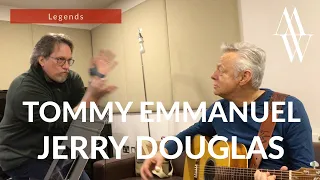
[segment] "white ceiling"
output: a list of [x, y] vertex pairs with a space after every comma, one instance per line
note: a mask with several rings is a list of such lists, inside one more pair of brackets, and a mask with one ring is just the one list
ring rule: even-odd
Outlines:
[[19, 8], [62, 8], [60, 9], [65, 8], [63, 9], [70, 8], [106, 8], [110, 5], [117, 0], [0, 0], [0, 5], [9, 6]]

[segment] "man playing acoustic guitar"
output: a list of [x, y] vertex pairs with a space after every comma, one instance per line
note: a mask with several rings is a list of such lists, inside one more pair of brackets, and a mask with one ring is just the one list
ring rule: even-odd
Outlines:
[[[203, 122], [201, 120], [175, 136], [179, 138], [185, 149], [185, 137], [189, 136], [193, 137], [197, 135], [209, 136], [210, 137], [217, 135], [226, 137], [230, 141], [232, 136], [237, 136], [237, 143], [244, 144], [248, 150], [254, 137], [258, 135], [262, 123], [253, 119], [264, 117], [264, 103], [269, 102], [271, 97], [276, 94], [270, 89], [264, 89], [260, 88], [264, 73], [266, 57], [265, 52], [260, 48], [248, 43], [241, 42], [229, 45], [223, 45], [222, 50], [223, 54], [215, 71], [212, 75], [213, 82], [214, 94], [223, 98], [216, 102], [209, 107], [206, 114], [208, 120], [213, 109], [215, 103], [221, 103], [226, 119], [230, 119], [229, 110], [230, 112], [230, 102], [233, 102], [243, 113], [243, 103], [247, 101], [247, 123], [236, 113], [234, 113], [233, 122], [224, 122], [224, 119], [220, 117], [214, 117], [212, 122]], [[314, 152], [312, 140], [312, 130], [307, 113], [302, 102], [294, 96], [287, 95], [285, 98], [285, 105], [282, 106], [284, 112], [277, 117], [285, 122], [277, 122], [273, 128], [273, 133], [269, 136], [279, 136], [284, 139], [275, 143], [285, 151], [281, 158], [275, 159], [269, 158], [263, 159], [259, 162], [254, 160], [248, 159], [249, 163], [257, 166], [254, 175], [254, 179], [258, 180], [267, 179], [276, 179], [275, 175], [271, 173], [266, 173], [257, 169], [294, 170], [304, 167], [310, 167], [310, 162], [314, 161]], [[145, 160], [141, 170], [141, 177], [145, 180], [149, 179], [153, 176], [151, 172], [156, 167], [161, 167], [164, 158], [159, 151], [153, 158]], [[165, 151], [170, 155], [174, 154], [177, 150], [177, 143], [169, 140], [165, 147]], [[276, 155], [280, 153], [276, 150], [269, 147], [265, 149], [267, 155], [271, 154]], [[298, 118], [301, 122], [288, 122], [289, 118]], [[255, 102], [255, 109], [251, 109], [251, 104]], [[293, 104], [288, 105], [289, 101]], [[290, 108], [292, 113], [290, 116]], [[254, 113], [256, 117], [252, 116]]]

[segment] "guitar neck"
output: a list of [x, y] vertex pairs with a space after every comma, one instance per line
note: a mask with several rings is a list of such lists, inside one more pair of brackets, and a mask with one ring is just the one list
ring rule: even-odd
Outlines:
[[[225, 179], [231, 177], [235, 177], [231, 179], [234, 179], [238, 178], [241, 179], [254, 179], [254, 174], [256, 171], [256, 169], [244, 168], [223, 167], [221, 167], [217, 166], [215, 167], [214, 168], [214, 173], [216, 178], [214, 179]], [[268, 172], [272, 175], [276, 175], [276, 179], [282, 180], [287, 179], [285, 180], [292, 179], [294, 176], [291, 171], [270, 170], [265, 169], [258, 169], [262, 172]], [[307, 180], [310, 178], [305, 177], [302, 177]], [[314, 177], [310, 177], [312, 180]]]
[[[205, 154], [199, 159], [194, 159], [187, 156], [185, 160], [184, 179], [190, 180], [197, 179], [195, 180], [212, 179], [216, 180], [229, 179], [250, 179], [254, 180], [254, 176], [257, 170], [258, 169], [253, 168], [247, 168], [249, 162], [245, 159], [241, 160], [235, 160], [230, 157], [225, 159], [215, 159], [211, 154], [211, 152], [205, 151]], [[268, 172], [272, 175], [275, 175], [277, 180], [294, 180], [298, 179], [305, 180], [320, 180], [320, 169], [315, 168], [319, 166], [317, 162], [314, 161], [310, 163], [310, 167], [314, 167], [312, 168], [302, 167], [297, 170], [284, 171], [278, 170], [259, 169], [262, 172]], [[244, 144], [237, 144], [234, 148], [234, 143], [221, 141], [218, 141], [211, 149], [218, 152], [215, 154], [223, 154], [222, 148], [231, 151], [235, 150], [237, 154], [246, 155], [247, 149]], [[197, 154], [201, 153], [201, 142], [203, 136], [198, 135], [193, 138], [192, 145], [192, 153]], [[210, 139], [210, 137], [206, 137], [206, 148], [211, 148]], [[194, 170], [191, 173], [190, 170]]]

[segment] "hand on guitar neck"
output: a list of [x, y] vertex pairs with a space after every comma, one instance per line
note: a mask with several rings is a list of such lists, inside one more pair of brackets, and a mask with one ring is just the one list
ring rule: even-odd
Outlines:
[[[262, 172], [259, 170], [257, 170], [254, 175], [254, 180], [276, 180], [276, 176], [275, 175], [271, 175], [270, 172]], [[280, 170], [285, 171], [289, 169], [285, 166], [282, 166]]]

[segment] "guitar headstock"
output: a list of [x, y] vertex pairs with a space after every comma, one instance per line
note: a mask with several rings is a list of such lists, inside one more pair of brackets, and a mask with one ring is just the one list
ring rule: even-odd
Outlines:
[[320, 169], [318, 169], [316, 168], [320, 166], [319, 165], [318, 162], [314, 161], [310, 163], [310, 166], [314, 168], [300, 168], [299, 170], [295, 171], [292, 172], [292, 177], [299, 179], [301, 178], [305, 179], [320, 180]]
[[320, 169], [308, 168], [301, 168], [298, 170], [293, 172], [296, 172], [304, 174], [314, 174], [319, 175], [320, 178]]

